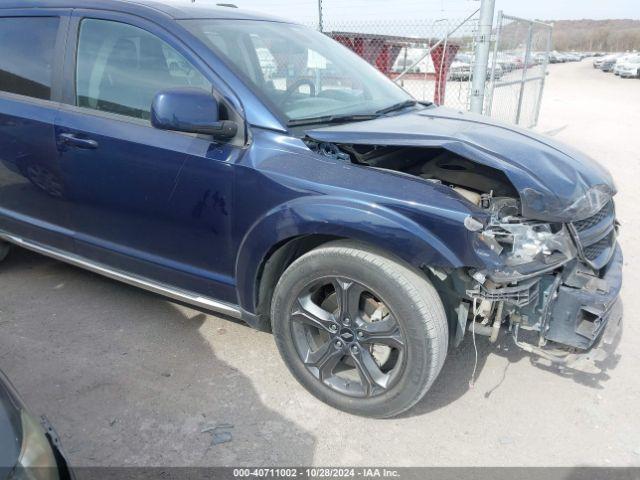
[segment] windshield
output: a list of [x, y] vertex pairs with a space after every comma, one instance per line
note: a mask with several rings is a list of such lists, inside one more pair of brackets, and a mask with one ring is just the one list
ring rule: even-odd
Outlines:
[[185, 20], [182, 24], [202, 40], [224, 60], [261, 96], [289, 121], [301, 120], [318, 117], [352, 115], [372, 115], [389, 107], [412, 99], [407, 93], [353, 52], [325, 35], [306, 27], [291, 24], [249, 20]]

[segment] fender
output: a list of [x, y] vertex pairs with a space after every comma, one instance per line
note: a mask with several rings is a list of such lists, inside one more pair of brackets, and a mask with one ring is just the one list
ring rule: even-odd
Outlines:
[[242, 309], [250, 313], [255, 313], [257, 298], [257, 280], [261, 266], [275, 246], [295, 237], [314, 234], [334, 236], [362, 241], [384, 249], [398, 256], [415, 267], [419, 268], [424, 265], [458, 268], [463, 266], [463, 261], [440, 239], [423, 226], [393, 210], [371, 203], [344, 198], [311, 196], [296, 199], [278, 206], [259, 219], [249, 230], [241, 242], [236, 261], [236, 274], [239, 304]]

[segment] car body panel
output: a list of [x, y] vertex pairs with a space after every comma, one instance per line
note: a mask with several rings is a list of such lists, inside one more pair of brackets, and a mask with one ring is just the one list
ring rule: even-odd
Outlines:
[[[68, 191], [66, 201], [72, 203], [76, 253], [87, 260], [116, 267], [141, 277], [157, 279], [185, 290], [233, 303], [236, 299], [231, 246], [232, 192], [234, 170], [231, 166], [235, 158], [243, 154], [243, 147], [219, 143], [200, 136], [155, 129], [146, 121], [65, 104], [61, 108], [55, 126], [56, 138], [68, 133], [97, 143], [97, 149], [76, 148], [58, 142], [58, 154], [66, 168]], [[146, 20], [125, 13], [77, 9], [73, 14], [71, 39], [76, 39], [81, 17], [126, 23], [147, 31], [169, 44], [206, 77], [218, 92], [226, 88], [204, 62], [166, 30]], [[72, 40], [67, 56], [65, 78], [74, 78], [76, 41]], [[75, 95], [67, 92], [65, 100], [69, 103], [75, 102]], [[185, 243], [191, 246], [187, 249], [182, 248]]]
[[[457, 111], [443, 107], [433, 107], [418, 112], [381, 118], [369, 121], [307, 131], [310, 137], [320, 141], [336, 143], [417, 146], [431, 148], [441, 147], [474, 161], [503, 171], [519, 192], [523, 201], [523, 213], [525, 217], [546, 220], [554, 220], [554, 213], [564, 210], [585, 194], [590, 187], [604, 184], [615, 190], [611, 176], [604, 168], [584, 154], [547, 137], [481, 116]], [[545, 198], [544, 203], [526, 203], [523, 193], [528, 190], [538, 192]]]
[[[73, 248], [70, 238], [72, 231], [71, 212], [66, 204], [61, 203], [55, 191], [65, 173], [56, 152], [54, 125], [58, 112], [61, 95], [62, 71], [60, 63], [54, 61], [51, 67], [51, 99], [47, 100], [0, 92], [0, 187], [0, 228], [65, 249]], [[63, 56], [70, 10], [62, 9], [43, 8], [35, 11], [14, 9], [0, 10], [0, 17], [17, 17], [29, 14], [34, 17], [57, 17], [59, 22], [54, 53], [55, 59]]]
[[[237, 246], [236, 275], [241, 308], [252, 311], [255, 304], [255, 284], [259, 267], [273, 247], [288, 239], [308, 235], [325, 235], [358, 239], [393, 252], [415, 266], [430, 265], [450, 266], [484, 263], [473, 248], [471, 233], [464, 226], [464, 219], [470, 215], [483, 213], [446, 187], [418, 179], [381, 171], [320, 156], [310, 151], [302, 141], [270, 132], [255, 130], [253, 148], [241, 159], [236, 181], [236, 200], [236, 221], [235, 226]], [[260, 201], [256, 202], [244, 195], [249, 189], [261, 192]], [[403, 190], [403, 196], [393, 194], [398, 188]]]
[[212, 145], [210, 141], [100, 116], [93, 116], [64, 109], [56, 125], [56, 134], [71, 133], [95, 140], [100, 147], [90, 150], [60, 146], [60, 156], [64, 162], [68, 177], [68, 197], [64, 200], [73, 204], [73, 227], [77, 253], [90, 260], [115, 266], [145, 277], [160, 278], [181, 288], [230, 301], [235, 300], [232, 266], [229, 244], [232, 217], [231, 192], [234, 174], [229, 162], [238, 150], [228, 145]]
[[[0, 141], [3, 147], [0, 157], [0, 228], [65, 249], [73, 248], [69, 237], [74, 230], [69, 205], [64, 203], [58, 195], [51, 194], [55, 184], [62, 184], [65, 173], [57, 155], [54, 128], [58, 107], [54, 102], [25, 102], [0, 93]], [[38, 138], [37, 143], [32, 140]]]

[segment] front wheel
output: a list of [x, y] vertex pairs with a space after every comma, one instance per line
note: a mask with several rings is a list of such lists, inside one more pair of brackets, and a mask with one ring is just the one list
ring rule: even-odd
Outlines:
[[319, 399], [341, 410], [358, 415], [383, 418], [395, 416], [415, 405], [426, 393], [441, 370], [448, 347], [447, 321], [442, 303], [434, 287], [421, 273], [384, 252], [350, 241], [336, 241], [316, 249], [297, 259], [283, 274], [275, 290], [272, 306], [272, 325], [277, 345], [287, 367], [302, 385]]

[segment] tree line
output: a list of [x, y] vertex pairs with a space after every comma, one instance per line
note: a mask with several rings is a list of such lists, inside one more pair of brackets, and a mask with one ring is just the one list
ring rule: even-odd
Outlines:
[[[640, 50], [640, 20], [565, 20], [553, 21], [545, 20], [544, 23], [553, 23], [552, 48], [559, 51], [617, 51]], [[505, 48], [517, 48], [525, 44], [528, 34], [528, 25], [517, 22], [503, 24], [501, 45]], [[533, 33], [533, 47], [538, 50], [542, 50], [546, 47], [547, 35], [544, 29], [535, 26]]]

